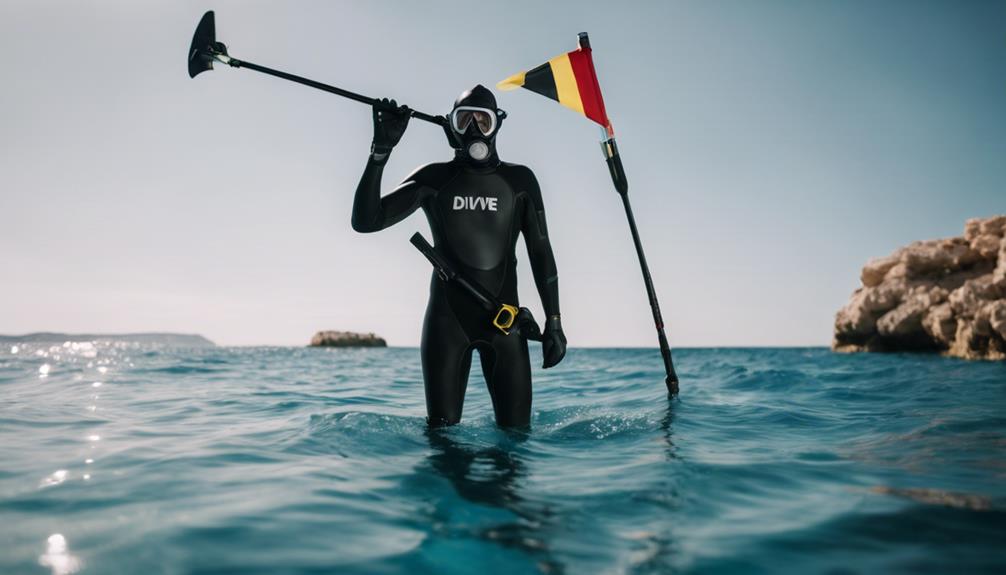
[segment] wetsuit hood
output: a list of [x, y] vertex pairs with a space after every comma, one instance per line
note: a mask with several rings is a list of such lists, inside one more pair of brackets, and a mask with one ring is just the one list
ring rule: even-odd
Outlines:
[[477, 108], [491, 111], [495, 116], [495, 128], [488, 134], [483, 134], [476, 121], [472, 121], [465, 127], [464, 132], [460, 133], [449, 124], [448, 128], [450, 141], [455, 150], [456, 158], [477, 167], [486, 167], [498, 165], [500, 161], [496, 150], [495, 141], [506, 113], [498, 108], [495, 97], [490, 90], [481, 85], [477, 85], [461, 94], [454, 103], [450, 117], [460, 108]]

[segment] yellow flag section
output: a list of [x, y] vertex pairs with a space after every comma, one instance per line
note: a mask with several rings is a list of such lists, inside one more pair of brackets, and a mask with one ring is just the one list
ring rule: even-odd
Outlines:
[[513, 75], [497, 84], [497, 89], [510, 90], [521, 87], [552, 99], [610, 130], [610, 123], [606, 115], [604, 105], [593, 64], [590, 48], [582, 46], [577, 50], [558, 56], [531, 70]]
[[548, 64], [552, 70], [559, 102], [563, 105], [581, 114], [584, 114], [584, 109], [569, 56], [567, 53], [550, 60]]

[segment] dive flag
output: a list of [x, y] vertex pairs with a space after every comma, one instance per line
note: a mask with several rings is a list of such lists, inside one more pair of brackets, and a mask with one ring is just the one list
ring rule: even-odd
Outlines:
[[510, 90], [522, 87], [552, 99], [569, 108], [576, 111], [611, 131], [610, 121], [607, 116], [592, 59], [592, 53], [585, 34], [580, 34], [580, 45], [577, 50], [560, 55], [539, 66], [528, 71], [515, 74], [498, 83], [497, 88], [501, 90]]

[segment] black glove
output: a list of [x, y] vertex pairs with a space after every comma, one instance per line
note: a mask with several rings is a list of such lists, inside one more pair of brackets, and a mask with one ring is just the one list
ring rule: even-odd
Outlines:
[[374, 104], [373, 109], [374, 136], [372, 146], [372, 153], [383, 154], [388, 154], [391, 150], [402, 138], [411, 117], [411, 110], [405, 106], [398, 106], [395, 100], [384, 98]]
[[564, 358], [566, 351], [566, 345], [567, 341], [562, 329], [559, 315], [553, 315], [547, 319], [544, 333], [542, 339], [543, 361], [543, 368], [547, 369], [556, 365]]

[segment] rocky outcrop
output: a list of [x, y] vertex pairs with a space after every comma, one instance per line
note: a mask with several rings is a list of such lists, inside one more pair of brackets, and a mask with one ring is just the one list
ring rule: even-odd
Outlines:
[[968, 359], [1006, 359], [1006, 215], [991, 218], [967, 220], [963, 237], [915, 242], [886, 257], [871, 260], [864, 266], [861, 276], [862, 286], [854, 292], [849, 302], [836, 316], [833, 348], [837, 351], [937, 351]]
[[319, 331], [311, 339], [310, 346], [315, 347], [387, 347], [386, 341], [372, 333], [365, 334], [361, 333], [341, 331]]

